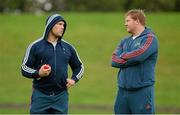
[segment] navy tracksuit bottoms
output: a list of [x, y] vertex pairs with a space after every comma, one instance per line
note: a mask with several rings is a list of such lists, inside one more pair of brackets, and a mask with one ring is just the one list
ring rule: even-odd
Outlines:
[[56, 95], [47, 95], [35, 89], [34, 88], [33, 93], [31, 99], [30, 114], [67, 114], [68, 112], [68, 92], [66, 91], [64, 91]]
[[133, 90], [129, 90], [119, 87], [118, 92], [115, 103], [114, 108], [115, 115], [116, 114], [153, 114], [155, 113], [154, 100], [154, 86], [148, 86], [139, 89]]

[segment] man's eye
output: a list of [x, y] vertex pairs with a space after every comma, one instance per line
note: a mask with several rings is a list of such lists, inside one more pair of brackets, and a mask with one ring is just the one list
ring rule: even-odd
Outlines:
[[62, 25], [60, 22], [59, 25]]

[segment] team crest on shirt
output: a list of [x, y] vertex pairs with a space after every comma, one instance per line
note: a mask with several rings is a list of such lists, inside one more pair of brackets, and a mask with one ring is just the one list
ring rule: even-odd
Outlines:
[[140, 46], [140, 42], [136, 42], [134, 45], [134, 47], [136, 47]]

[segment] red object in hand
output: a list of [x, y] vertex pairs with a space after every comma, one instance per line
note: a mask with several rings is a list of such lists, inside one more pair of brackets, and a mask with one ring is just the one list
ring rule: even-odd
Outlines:
[[49, 69], [51, 67], [48, 65], [46, 65], [42, 68], [45, 69]]

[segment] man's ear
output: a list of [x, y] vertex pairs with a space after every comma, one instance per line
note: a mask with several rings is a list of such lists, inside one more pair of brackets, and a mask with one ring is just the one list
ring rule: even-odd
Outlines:
[[141, 22], [137, 19], [136, 18], [135, 22], [137, 25]]

